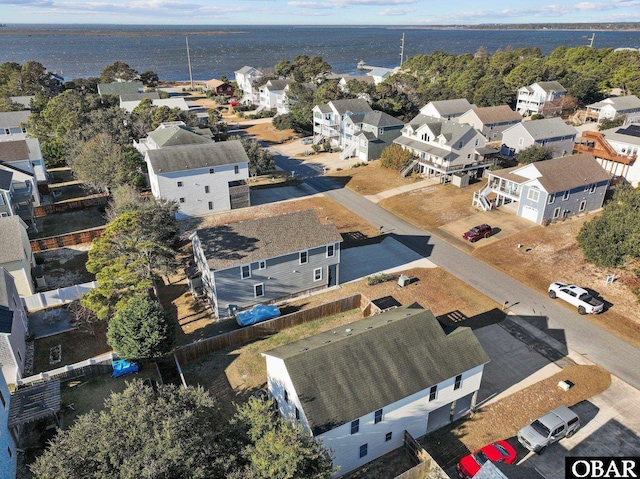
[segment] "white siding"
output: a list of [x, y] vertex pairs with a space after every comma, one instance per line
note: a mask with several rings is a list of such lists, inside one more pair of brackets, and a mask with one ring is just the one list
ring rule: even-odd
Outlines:
[[10, 394], [6, 383], [0, 374], [0, 394], [4, 400], [4, 404], [0, 400], [0, 471], [2, 471], [4, 478], [11, 479], [16, 478], [17, 460], [17, 456], [16, 445], [13, 440], [13, 437], [7, 425], [8, 421], [10, 404]]

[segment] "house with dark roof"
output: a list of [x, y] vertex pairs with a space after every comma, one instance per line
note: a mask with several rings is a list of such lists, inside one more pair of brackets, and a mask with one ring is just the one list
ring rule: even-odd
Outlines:
[[34, 284], [32, 272], [36, 265], [29, 238], [27, 232], [27, 226], [19, 216], [15, 215], [14, 216], [0, 217], [0, 268], [4, 268], [13, 276], [18, 293], [23, 296], [28, 296], [34, 294]]
[[202, 287], [217, 317], [226, 317], [241, 309], [248, 308], [258, 303], [270, 303], [281, 299], [338, 284], [341, 236], [333, 224], [321, 222], [313, 210], [308, 210], [228, 224], [198, 230], [191, 235], [195, 261], [198, 271], [192, 284], [194, 288]]
[[28, 119], [32, 112], [28, 110], [24, 110], [22, 111], [18, 111], [0, 112], [0, 142], [5, 141], [9, 141], [22, 140], [26, 138], [27, 131], [26, 126]]
[[487, 184], [481, 191], [474, 194], [473, 205], [485, 210], [515, 202], [517, 215], [539, 224], [544, 224], [571, 216], [596, 210], [601, 208], [610, 182], [610, 176], [590, 154], [578, 154], [505, 169], [487, 172], [488, 176]]
[[17, 380], [22, 378], [24, 370], [26, 355], [26, 335], [28, 331], [28, 319], [21, 299], [16, 288], [13, 276], [4, 268], [0, 266], [0, 367], [5, 381], [9, 384], [15, 384]]
[[461, 123], [470, 125], [481, 132], [489, 142], [498, 141], [502, 141], [502, 132], [507, 128], [522, 121], [521, 115], [514, 111], [507, 105], [498, 105], [500, 106], [482, 107], [474, 107], [469, 110], [460, 116], [457, 121]]
[[562, 107], [562, 101], [567, 91], [558, 81], [541, 81], [528, 86], [524, 86], [519, 89], [517, 93], [516, 111], [523, 116], [527, 116], [535, 114], [541, 114], [545, 116], [556, 116], [560, 114]]
[[7, 479], [15, 479], [17, 472], [17, 453], [18, 437], [14, 432], [13, 428], [9, 426], [10, 414], [10, 410], [12, 398], [8, 385], [2, 374], [0, 374], [0, 468]]
[[470, 328], [462, 327], [446, 331], [430, 311], [414, 304], [390, 310], [262, 353], [266, 360], [269, 396], [275, 399], [280, 416], [300, 425], [333, 452], [333, 465], [339, 467], [336, 475], [345, 474], [402, 446], [405, 429], [414, 437], [423, 436], [463, 416], [473, 408], [485, 365], [490, 359]]
[[334, 146], [344, 147], [346, 143], [351, 139], [346, 137], [349, 133], [345, 131], [345, 120], [352, 115], [363, 114], [374, 111], [366, 100], [359, 98], [354, 99], [334, 100], [324, 104], [315, 105], [312, 110], [313, 116], [313, 125], [314, 143], [318, 144], [328, 140]]
[[263, 72], [255, 68], [248, 66], [243, 66], [242, 68], [234, 72], [236, 82], [238, 86], [242, 91], [243, 95], [240, 101], [244, 104], [253, 105], [259, 104], [259, 90], [252, 84], [257, 80], [261, 79], [264, 75]]
[[489, 167], [493, 160], [485, 156], [498, 150], [486, 147], [486, 139], [481, 132], [469, 125], [443, 118], [427, 116], [420, 114], [414, 118], [403, 128], [401, 136], [394, 140], [394, 143], [413, 153], [414, 159], [402, 173], [406, 175], [412, 171], [417, 171], [420, 175], [441, 177], [443, 181], [451, 181], [453, 174], [468, 174], [481, 176], [483, 170]]
[[145, 154], [151, 191], [156, 199], [164, 198], [177, 201], [179, 207], [177, 217], [195, 216], [249, 206], [250, 204], [249, 189], [247, 182], [249, 175], [249, 159], [240, 141], [234, 140], [217, 143], [211, 141], [198, 144], [179, 145], [147, 150]]
[[192, 128], [187, 127], [185, 123], [180, 121], [162, 123], [154, 130], [148, 133], [146, 138], [143, 138], [138, 141], [134, 141], [134, 146], [143, 156], [147, 150], [154, 150], [172, 146], [181, 146], [193, 144], [197, 144], [212, 143], [211, 135], [211, 131], [207, 129], [209, 136], [202, 135]]
[[567, 124], [560, 118], [546, 118], [533, 121], [523, 121], [505, 129], [502, 134], [502, 143], [512, 149], [516, 154], [520, 151], [530, 147], [534, 145], [551, 149], [554, 157], [564, 156], [572, 152], [574, 143], [578, 132], [573, 126]]
[[626, 116], [628, 120], [640, 121], [640, 99], [634, 95], [626, 95], [628, 96], [613, 97], [607, 98], [601, 101], [586, 106], [586, 115], [585, 119], [588, 121], [595, 121], [599, 124], [603, 119], [608, 119], [612, 120], [621, 116]]
[[640, 186], [640, 162], [637, 155], [640, 151], [640, 125], [635, 124], [599, 131], [584, 131], [576, 141], [574, 148], [577, 153], [587, 153], [593, 155], [605, 170], [614, 178], [622, 178], [631, 184], [634, 188]]
[[432, 101], [428, 103], [421, 108], [419, 113], [422, 115], [449, 120], [459, 117], [466, 112], [475, 107], [475, 105], [469, 103], [466, 98], [459, 98], [461, 99], [456, 99]]
[[402, 121], [381, 111], [374, 110], [363, 114], [355, 114], [347, 117], [344, 122], [343, 149], [340, 155], [341, 159], [346, 159], [352, 157], [356, 157], [364, 161], [368, 161], [380, 158], [382, 151], [388, 146], [392, 144], [394, 140], [400, 136], [404, 125]]
[[99, 83], [97, 86], [99, 96], [110, 95], [120, 97], [120, 95], [124, 95], [142, 93], [144, 90], [144, 84], [140, 81], [115, 81], [117, 82], [105, 83]]

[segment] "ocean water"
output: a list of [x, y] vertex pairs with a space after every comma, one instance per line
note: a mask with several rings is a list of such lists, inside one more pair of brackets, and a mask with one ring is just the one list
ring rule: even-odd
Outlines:
[[[199, 26], [25, 25], [10, 24], [0, 29], [0, 63], [11, 61], [21, 63], [31, 60], [40, 62], [51, 71], [62, 75], [65, 79], [98, 76], [102, 68], [116, 61], [123, 61], [140, 72], [151, 70], [157, 72], [161, 80], [189, 80], [189, 72], [186, 51], [187, 35], [194, 80], [205, 80], [223, 75], [233, 78], [233, 72], [245, 65], [257, 67], [272, 67], [280, 60], [292, 60], [300, 54], [319, 55], [330, 64], [336, 73], [357, 74], [356, 64], [362, 60], [371, 65], [393, 67], [399, 65], [401, 38], [405, 33], [405, 57], [439, 51], [456, 54], [473, 53], [482, 45], [491, 53], [507, 47], [538, 47], [547, 55], [556, 47], [587, 45], [593, 32], [572, 30], [433, 30], [396, 27], [318, 26]], [[603, 31], [595, 33], [595, 48], [640, 47], [640, 31]]]

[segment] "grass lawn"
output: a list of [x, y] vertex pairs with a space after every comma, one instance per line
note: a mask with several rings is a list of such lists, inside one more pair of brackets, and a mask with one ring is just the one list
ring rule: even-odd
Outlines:
[[37, 218], [38, 228], [38, 232], [30, 235], [31, 239], [41, 238], [60, 235], [106, 225], [107, 223], [103, 215], [102, 209], [97, 206], [83, 209], [52, 214]]
[[292, 177], [290, 173], [281, 170], [277, 170], [270, 173], [254, 177], [250, 177], [248, 181], [251, 189], [257, 189], [290, 186], [295, 186], [301, 184], [302, 180]]
[[379, 193], [386, 190], [414, 183], [416, 180], [412, 178], [402, 178], [396, 170], [386, 168], [382, 167], [380, 161], [375, 161], [370, 163], [366, 163], [362, 166], [338, 171], [333, 171], [327, 176], [344, 186], [363, 195], [370, 195]]

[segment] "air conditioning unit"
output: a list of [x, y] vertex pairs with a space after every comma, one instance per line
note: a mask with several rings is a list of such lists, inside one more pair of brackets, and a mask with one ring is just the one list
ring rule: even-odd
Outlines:
[[398, 280], [398, 284], [400, 287], [404, 287], [409, 285], [411, 281], [409, 277], [405, 275], [400, 275], [399, 279]]

